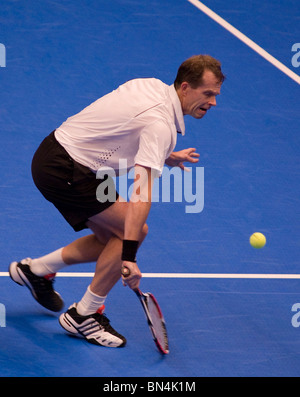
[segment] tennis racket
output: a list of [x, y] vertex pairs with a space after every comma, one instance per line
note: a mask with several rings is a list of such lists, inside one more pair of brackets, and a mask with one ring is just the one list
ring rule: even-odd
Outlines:
[[[169, 346], [167, 332], [164, 318], [161, 310], [157, 301], [151, 292], [144, 293], [139, 289], [133, 289], [139, 299], [141, 303], [154, 341], [159, 351], [163, 354], [169, 354]], [[122, 267], [122, 274], [126, 279], [130, 274], [130, 270], [126, 267]]]

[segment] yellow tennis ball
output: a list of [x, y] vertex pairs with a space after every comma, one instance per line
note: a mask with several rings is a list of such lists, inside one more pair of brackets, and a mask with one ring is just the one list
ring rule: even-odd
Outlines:
[[250, 236], [250, 243], [252, 247], [259, 249], [264, 247], [266, 243], [266, 238], [262, 233], [256, 232]]

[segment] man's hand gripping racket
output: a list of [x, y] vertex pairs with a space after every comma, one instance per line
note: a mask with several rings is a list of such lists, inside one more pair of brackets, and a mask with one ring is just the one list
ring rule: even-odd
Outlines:
[[[154, 296], [150, 292], [144, 293], [138, 288], [133, 289], [140, 301], [144, 310], [150, 330], [152, 334], [155, 343], [159, 351], [163, 354], [168, 354], [169, 352], [168, 338], [166, 328], [165, 321], [162, 313], [157, 301]], [[128, 267], [122, 266], [122, 274], [124, 278], [128, 277], [130, 275], [130, 271]]]

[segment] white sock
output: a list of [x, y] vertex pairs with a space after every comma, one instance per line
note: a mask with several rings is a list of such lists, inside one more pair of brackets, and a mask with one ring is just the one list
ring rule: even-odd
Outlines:
[[103, 297], [95, 294], [90, 290], [90, 286], [89, 285], [84, 295], [81, 300], [77, 305], [77, 313], [84, 316], [96, 313], [99, 308], [100, 307], [104, 304], [106, 297], [106, 296]]
[[40, 276], [44, 276], [53, 273], [55, 273], [62, 268], [66, 266], [67, 266], [64, 262], [62, 258], [62, 252], [63, 248], [61, 248], [53, 252], [42, 257], [36, 259], [32, 259], [30, 266], [31, 271], [36, 275]]

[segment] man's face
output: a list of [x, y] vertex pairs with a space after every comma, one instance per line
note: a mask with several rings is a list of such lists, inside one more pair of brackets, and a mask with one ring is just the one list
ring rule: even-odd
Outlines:
[[220, 94], [221, 84], [210, 70], [205, 70], [203, 76], [203, 84], [195, 89], [191, 87], [189, 83], [185, 82], [182, 83], [178, 93], [181, 103], [184, 116], [185, 115], [189, 115], [197, 119], [201, 119], [212, 106], [216, 106], [216, 96]]

